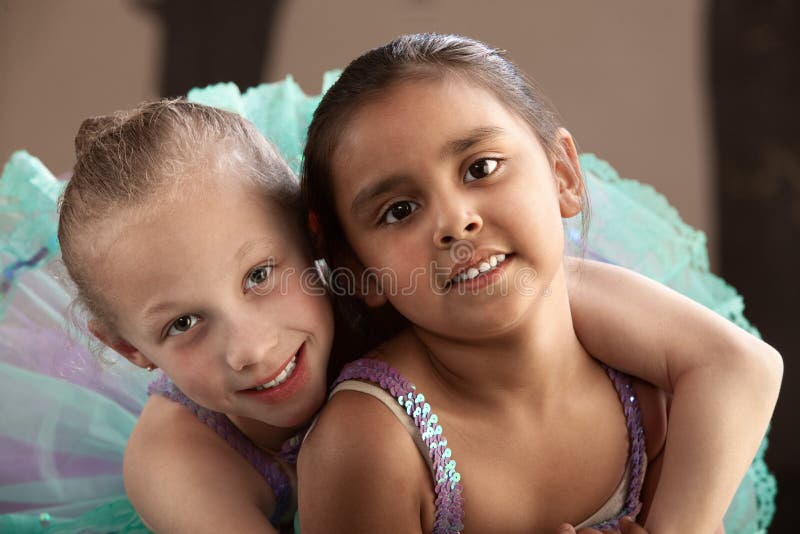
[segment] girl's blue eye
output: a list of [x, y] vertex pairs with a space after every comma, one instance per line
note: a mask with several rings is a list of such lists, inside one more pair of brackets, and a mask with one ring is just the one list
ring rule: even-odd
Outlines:
[[495, 171], [498, 165], [498, 159], [490, 159], [480, 159], [469, 166], [463, 178], [465, 182], [470, 182], [487, 177]]
[[266, 283], [269, 279], [273, 267], [269, 265], [263, 265], [252, 269], [248, 274], [244, 286], [245, 291], [254, 289]]
[[196, 315], [185, 315], [176, 319], [171, 325], [166, 335], [169, 336], [176, 336], [181, 335], [195, 326], [200, 319], [200, 317]]
[[419, 208], [418, 204], [412, 201], [404, 200], [392, 204], [384, 214], [382, 220], [387, 224], [393, 224], [399, 222], [407, 217]]

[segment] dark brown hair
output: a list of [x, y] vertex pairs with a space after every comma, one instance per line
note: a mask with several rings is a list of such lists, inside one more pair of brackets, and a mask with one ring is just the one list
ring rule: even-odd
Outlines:
[[[556, 111], [533, 82], [518, 69], [501, 51], [469, 38], [455, 35], [427, 34], [402, 35], [384, 45], [367, 52], [350, 63], [337, 81], [324, 96], [315, 112], [309, 129], [302, 170], [302, 193], [307, 206], [319, 220], [316, 244], [320, 252], [335, 268], [350, 252], [341, 224], [336, 214], [333, 199], [333, 159], [337, 150], [341, 132], [347, 128], [348, 121], [360, 107], [374, 99], [393, 85], [407, 80], [435, 80], [447, 76], [458, 76], [466, 82], [488, 90], [502, 103], [531, 127], [551, 160], [559, 160], [572, 167], [559, 142], [560, 119]], [[345, 313], [366, 318], [363, 305], [351, 298], [344, 297], [340, 305], [346, 308]], [[588, 220], [588, 200], [584, 188], [582, 208], [584, 231]], [[397, 313], [391, 314], [388, 320], [408, 324]], [[381, 329], [376, 325], [369, 325], [368, 330]], [[385, 320], [380, 320], [390, 330]]]
[[252, 124], [237, 114], [177, 99], [147, 102], [131, 110], [85, 120], [78, 131], [75, 141], [76, 161], [73, 174], [60, 200], [58, 235], [64, 264], [78, 291], [77, 301], [95, 318], [113, 327], [114, 318], [110, 308], [93, 281], [91, 267], [86, 260], [90, 250], [92, 231], [127, 209], [148, 210], [165, 198], [173, 198], [183, 187], [191, 185], [204, 170], [224, 167], [226, 177], [244, 180], [258, 192], [290, 209], [290, 213], [300, 214], [299, 182], [276, 150]]

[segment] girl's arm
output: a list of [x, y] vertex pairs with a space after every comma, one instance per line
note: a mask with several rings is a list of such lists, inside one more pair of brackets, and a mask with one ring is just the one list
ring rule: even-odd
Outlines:
[[274, 495], [258, 473], [237, 453], [209, 428], [182, 406], [165, 398], [154, 395], [149, 399], [132, 433], [126, 448], [123, 468], [126, 491], [133, 505], [148, 527], [157, 532], [244, 532], [278, 534], [268, 521], [268, 515], [275, 505]]
[[710, 310], [660, 284], [625, 269], [591, 261], [567, 259], [567, 268], [571, 308], [576, 331], [587, 351], [608, 365], [645, 380], [672, 394], [672, 399], [662, 471], [645, 526], [653, 534], [697, 532], [714, 532], [721, 520], [755, 454], [765, 432], [778, 396], [782, 374], [782, 359], [774, 349]]

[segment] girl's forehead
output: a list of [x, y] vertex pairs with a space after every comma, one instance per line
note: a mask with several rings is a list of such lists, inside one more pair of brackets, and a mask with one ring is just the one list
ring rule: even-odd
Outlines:
[[463, 107], [476, 98], [483, 100], [497, 100], [493, 93], [479, 83], [470, 81], [465, 74], [443, 74], [439, 76], [408, 79], [396, 81], [384, 89], [373, 94], [361, 107], [375, 106], [379, 107], [387, 105], [402, 113], [409, 113], [419, 109], [429, 103], [445, 101], [452, 107]]
[[333, 163], [334, 174], [338, 177], [344, 174], [360, 175], [384, 164], [400, 163], [423, 157], [427, 158], [445, 156], [447, 152], [474, 137], [476, 132], [493, 132], [496, 137], [529, 136], [535, 140], [535, 136], [526, 122], [501, 102], [493, 92], [477, 84], [466, 81], [460, 76], [451, 75], [436, 79], [411, 80], [397, 83], [356, 109], [348, 121], [343, 125]]
[[137, 216], [136, 211], [121, 212], [105, 225], [98, 226], [94, 241], [93, 268], [90, 274], [105, 293], [112, 297], [117, 306], [134, 313], [154, 294], [169, 295], [190, 295], [201, 289], [241, 278], [241, 274], [259, 262], [284, 260], [298, 255], [303, 246], [300, 235], [288, 211], [276, 201], [257, 196], [246, 188], [239, 191], [235, 189], [218, 189], [216, 195], [193, 195], [161, 204], [159, 209], [151, 208], [146, 216]]
[[220, 260], [235, 244], [257, 238], [261, 243], [271, 243], [274, 248], [282, 247], [294, 240], [293, 222], [288, 210], [276, 201], [258, 193], [254, 188], [235, 184], [231, 181], [214, 185], [210, 180], [201, 185], [196, 183], [187, 190], [164, 195], [160, 199], [119, 210], [97, 225], [97, 240], [106, 242], [107, 257], [147, 257], [157, 253], [163, 259], [197, 257], [203, 252], [213, 248]]
[[440, 78], [407, 80], [395, 83], [366, 101], [355, 109], [341, 130], [338, 155], [358, 154], [373, 140], [390, 140], [403, 136], [423, 140], [427, 143], [437, 140], [443, 142], [442, 135], [450, 133], [454, 135], [460, 130], [501, 123], [525, 124], [521, 117], [502, 102], [494, 92], [460, 75], [447, 75]]

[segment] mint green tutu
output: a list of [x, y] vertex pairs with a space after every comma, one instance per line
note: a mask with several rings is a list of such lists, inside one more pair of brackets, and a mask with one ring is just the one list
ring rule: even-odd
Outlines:
[[[148, 532], [124, 495], [121, 465], [125, 443], [145, 402], [148, 374], [124, 362], [100, 360], [87, 349], [89, 338], [69, 320], [70, 292], [62, 282], [56, 233], [56, 204], [63, 187], [39, 160], [23, 151], [11, 155], [0, 180], [0, 398], [3, 408], [0, 417], [0, 532]], [[587, 153], [580, 157], [592, 205], [592, 220], [585, 240], [581, 238], [579, 218], [564, 224], [569, 248], [576, 254], [630, 268], [667, 285], [697, 301], [757, 336], [758, 332], [745, 320], [743, 300], [734, 289], [709, 271], [705, 235], [685, 224], [663, 196], [647, 185], [621, 178], [607, 162]], [[189, 100], [238, 112], [252, 121], [278, 148], [295, 172], [299, 170], [307, 127], [320, 96], [306, 96], [290, 77], [286, 81], [250, 88], [242, 94], [234, 84], [220, 84], [188, 92]], [[764, 462], [766, 436], [723, 521], [728, 534], [765, 533], [774, 513], [776, 482]], [[323, 93], [339, 74], [325, 74]]]

